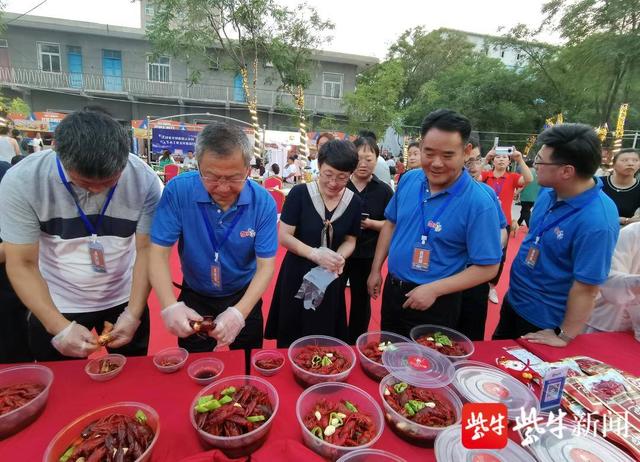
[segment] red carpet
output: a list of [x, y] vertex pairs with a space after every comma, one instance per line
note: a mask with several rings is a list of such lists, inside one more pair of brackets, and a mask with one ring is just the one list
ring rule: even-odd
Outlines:
[[[510, 239], [506, 264], [497, 290], [500, 298], [500, 303], [496, 305], [489, 303], [488, 316], [485, 334], [485, 339], [490, 339], [499, 319], [500, 304], [508, 286], [511, 263], [526, 233], [522, 231], [517, 234], [516, 239]], [[155, 295], [152, 291], [148, 301], [151, 313], [151, 334], [149, 348], [150, 355], [164, 348], [177, 345], [176, 337], [167, 332], [160, 316], [160, 305]], [[266, 322], [278, 272], [285, 253], [284, 248], [280, 247], [276, 259], [276, 272], [269, 287], [263, 296], [263, 313]], [[381, 297], [377, 300], [372, 300], [372, 318], [369, 326], [369, 330], [379, 330], [380, 320]], [[180, 283], [182, 278], [179, 259], [176, 246], [171, 258], [171, 266], [174, 281]], [[265, 340], [264, 348], [275, 348], [275, 341]], [[347, 306], [349, 306], [349, 293], [347, 289]], [[176, 295], [179, 289], [175, 289]], [[384, 271], [386, 275], [386, 266]]]

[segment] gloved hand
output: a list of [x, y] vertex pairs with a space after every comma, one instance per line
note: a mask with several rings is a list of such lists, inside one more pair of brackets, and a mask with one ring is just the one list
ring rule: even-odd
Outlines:
[[130, 312], [128, 306], [119, 316], [112, 331], [108, 334], [110, 338], [108, 345], [111, 348], [118, 348], [127, 344], [131, 341], [137, 329], [141, 323], [141, 321], [133, 316]]
[[54, 347], [58, 351], [64, 356], [84, 358], [88, 356], [99, 348], [96, 337], [84, 326], [73, 321], [65, 328], [52, 338], [51, 342]]
[[345, 260], [341, 255], [326, 247], [321, 247], [319, 248], [314, 248], [310, 254], [309, 259], [318, 265], [332, 272], [339, 273], [344, 266]]
[[201, 321], [203, 320], [202, 316], [182, 302], [178, 302], [165, 308], [161, 311], [161, 315], [168, 331], [177, 336], [182, 338], [187, 337], [195, 333], [193, 329], [190, 325], [189, 321]]
[[222, 313], [215, 318], [216, 328], [208, 334], [217, 340], [217, 348], [231, 344], [245, 325], [244, 317], [238, 309], [232, 306], [230, 306]]

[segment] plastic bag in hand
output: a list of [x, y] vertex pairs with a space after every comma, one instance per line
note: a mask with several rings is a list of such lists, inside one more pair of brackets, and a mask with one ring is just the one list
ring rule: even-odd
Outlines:
[[298, 292], [294, 298], [303, 299], [303, 305], [306, 310], [311, 309], [315, 310], [322, 302], [327, 287], [338, 277], [336, 273], [329, 271], [322, 267], [318, 266], [312, 269], [304, 276], [303, 281]]

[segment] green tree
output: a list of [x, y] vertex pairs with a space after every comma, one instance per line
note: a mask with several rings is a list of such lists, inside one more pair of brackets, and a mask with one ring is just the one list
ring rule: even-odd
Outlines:
[[259, 61], [264, 54], [264, 45], [271, 11], [276, 7], [272, 0], [153, 0], [155, 11], [153, 19], [146, 32], [157, 53], [165, 53], [185, 60], [192, 70], [191, 80], [195, 82], [201, 77], [202, 69], [212, 58], [212, 52], [216, 49], [222, 49], [227, 57], [233, 64], [233, 70], [242, 75], [242, 82], [255, 133], [255, 141], [254, 152], [259, 155], [261, 151], [260, 131], [257, 108], [257, 88]]
[[308, 157], [308, 140], [306, 131], [305, 90], [311, 83], [312, 57], [313, 52], [329, 41], [328, 32], [334, 29], [334, 24], [321, 18], [315, 9], [305, 4], [300, 4], [295, 9], [281, 8], [275, 8], [271, 10], [273, 21], [272, 33], [267, 39], [265, 45], [267, 57], [274, 67], [281, 81], [281, 88], [291, 95], [297, 112], [300, 136], [299, 148], [302, 153]]
[[405, 69], [400, 59], [391, 59], [380, 64], [371, 67], [357, 77], [355, 92], [345, 95], [346, 110], [349, 120], [349, 131], [354, 132], [365, 127], [373, 131], [378, 135], [382, 135], [387, 127], [397, 120], [400, 113], [398, 104], [405, 90], [406, 82]]

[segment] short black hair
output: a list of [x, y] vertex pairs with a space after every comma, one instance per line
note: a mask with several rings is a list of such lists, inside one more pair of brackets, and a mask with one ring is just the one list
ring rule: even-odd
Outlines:
[[112, 117], [114, 116], [104, 107], [98, 104], [90, 104], [92, 105], [88, 105], [84, 106], [82, 110], [84, 111], [99, 112]]
[[468, 141], [472, 146], [473, 149], [477, 148], [481, 149], [480, 140], [479, 134], [477, 132], [473, 131], [470, 135], [468, 139]]
[[590, 126], [585, 124], [571, 123], [566, 123], [552, 126], [541, 133], [538, 139], [539, 143], [543, 144], [553, 149], [551, 156], [551, 160], [573, 166], [578, 176], [582, 178], [589, 178], [593, 176], [602, 162], [601, 147], [601, 143], [594, 129]]
[[377, 142], [377, 138], [376, 134], [372, 131], [368, 130], [360, 130], [358, 136], [361, 137], [366, 137], [370, 138], [374, 140], [374, 142]]
[[271, 170], [277, 175], [281, 174], [280, 173], [280, 168], [278, 164], [277, 163], [273, 163], [271, 166]]
[[114, 119], [108, 115], [97, 111], [78, 111], [68, 115], [63, 119], [55, 130], [56, 150], [58, 157], [65, 168], [75, 172], [87, 178], [98, 179], [110, 178], [123, 171], [127, 164], [129, 152], [129, 139], [127, 131]]
[[413, 147], [417, 147], [418, 148], [420, 147], [420, 143], [418, 141], [414, 141], [410, 143], [409, 143], [407, 147], [407, 150]]
[[456, 132], [460, 134], [463, 144], [468, 142], [472, 129], [471, 123], [468, 118], [454, 111], [447, 109], [439, 109], [432, 112], [425, 117], [421, 126], [421, 138], [423, 138], [430, 129], [435, 128], [443, 131], [452, 132]]
[[637, 149], [631, 148], [624, 148], [626, 149], [622, 149], [615, 154], [612, 160], [612, 164], [615, 164], [620, 155], [625, 154], [633, 153], [640, 157], [640, 153]]
[[14, 138], [21, 135], [21, 133], [19, 129], [13, 128], [11, 132]]
[[375, 138], [370, 137], [361, 135], [353, 142], [357, 152], [361, 147], [366, 147], [378, 157], [380, 153], [379, 148], [376, 142]]
[[320, 149], [318, 159], [318, 164], [320, 168], [324, 163], [340, 171], [352, 173], [356, 168], [358, 164], [358, 158], [356, 146], [350, 141], [332, 140], [323, 145]]

